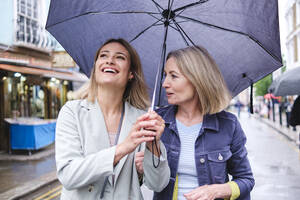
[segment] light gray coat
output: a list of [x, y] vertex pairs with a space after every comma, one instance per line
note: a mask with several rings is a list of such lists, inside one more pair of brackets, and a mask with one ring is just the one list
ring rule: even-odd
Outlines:
[[[116, 147], [110, 147], [109, 139], [104, 119], [99, 105], [96, 100], [95, 103], [91, 103], [86, 100], [75, 100], [66, 103], [62, 108], [57, 119], [56, 134], [56, 146], [55, 144], [56, 156], [57, 173], [59, 181], [63, 184], [63, 190], [61, 195], [61, 199], [79, 200], [99, 199], [106, 177], [109, 177], [106, 185], [103, 199], [108, 200], [139, 200], [143, 199], [139, 183], [137, 171], [134, 162], [135, 153], [140, 149], [145, 150], [144, 161], [144, 183], [148, 188], [157, 192], [161, 191], [168, 184], [170, 175], [170, 170], [167, 163], [166, 150], [162, 142], [160, 148], [162, 153], [159, 168], [154, 168], [152, 162], [152, 153], [146, 149], [144, 144], [139, 146], [135, 151], [122, 158], [115, 167], [113, 164]], [[125, 112], [118, 143], [122, 142], [126, 138], [137, 118], [145, 112], [134, 107], [125, 102]], [[158, 162], [157, 157], [154, 161]], [[114, 173], [114, 182], [112, 179]]]

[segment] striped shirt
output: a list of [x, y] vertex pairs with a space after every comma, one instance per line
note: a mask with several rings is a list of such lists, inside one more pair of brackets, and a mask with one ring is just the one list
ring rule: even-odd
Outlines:
[[202, 122], [191, 126], [186, 126], [178, 120], [176, 118], [176, 123], [179, 135], [181, 145], [181, 149], [179, 158], [178, 171], [178, 200], [183, 200], [187, 199], [182, 195], [189, 192], [199, 186], [198, 183], [196, 167], [195, 162], [195, 142], [198, 135], [202, 126]]

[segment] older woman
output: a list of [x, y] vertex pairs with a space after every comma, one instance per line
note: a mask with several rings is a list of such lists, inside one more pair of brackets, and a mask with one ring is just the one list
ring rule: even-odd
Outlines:
[[[67, 102], [60, 111], [57, 121], [56, 134], [56, 161], [58, 178], [63, 186], [61, 199], [101, 199], [112, 200], [127, 199], [138, 200], [143, 199], [141, 192], [138, 174], [134, 162], [134, 156], [138, 149], [145, 149], [144, 170], [144, 182], [152, 190], [159, 192], [168, 184], [170, 173], [166, 158], [166, 151], [164, 146], [160, 141], [160, 137], [164, 129], [164, 120], [154, 112], [144, 112], [149, 103], [139, 58], [133, 47], [123, 39], [110, 39], [101, 46], [97, 52], [90, 79], [90, 85], [86, 99]], [[151, 151], [151, 143], [155, 137], [158, 145], [158, 150]], [[160, 165], [156, 169], [152, 163], [152, 156], [157, 164], [160, 154]]]
[[[245, 147], [246, 137], [235, 115], [222, 110], [228, 106], [231, 97], [225, 83], [219, 70], [214, 61], [206, 50], [200, 47], [189, 47], [184, 49], [180, 49], [169, 53], [164, 72], [165, 76], [163, 87], [165, 88], [169, 106], [162, 108], [157, 111], [165, 121], [166, 127], [161, 138], [167, 150], [169, 164], [171, 171], [171, 175], [169, 184], [163, 191], [154, 194], [154, 200], [203, 200], [226, 199], [238, 199], [243, 200], [250, 199], [250, 192], [254, 185], [254, 181], [250, 165], [247, 156], [247, 151]], [[136, 163], [139, 171], [141, 171], [140, 164]], [[232, 177], [231, 181], [229, 178], [229, 173]], [[137, 160], [141, 160], [140, 156]]]

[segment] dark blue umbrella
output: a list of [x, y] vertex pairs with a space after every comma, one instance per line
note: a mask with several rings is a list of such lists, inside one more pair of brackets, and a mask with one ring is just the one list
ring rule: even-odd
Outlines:
[[110, 38], [123, 38], [131, 42], [140, 55], [146, 80], [152, 95], [155, 85], [156, 70], [159, 69], [157, 81], [158, 89], [154, 94], [158, 94], [156, 105], [165, 103], [164, 96], [160, 90], [162, 69], [165, 61], [165, 55], [172, 50], [192, 45], [200, 45], [206, 48], [215, 59], [233, 96], [239, 93], [253, 83], [282, 66], [280, 47], [277, 0], [200, 0], [196, 1], [190, 0], [163, 0], [159, 1], [151, 0], [112, 0], [108, 1], [92, 0], [51, 0], [46, 28], [73, 58], [85, 74], [89, 75], [93, 65], [93, 61], [96, 51], [103, 42]]

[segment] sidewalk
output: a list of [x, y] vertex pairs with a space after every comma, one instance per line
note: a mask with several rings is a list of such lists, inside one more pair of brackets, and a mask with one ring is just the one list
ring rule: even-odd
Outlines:
[[36, 151], [30, 156], [28, 155], [26, 151], [18, 151], [13, 154], [4, 153], [0, 153], [0, 199], [10, 200], [17, 199], [23, 196], [48, 184], [57, 180], [56, 174], [54, 152], [54, 144], [40, 150]]
[[[294, 131], [292, 127], [287, 128], [285, 123], [284, 122], [281, 126], [279, 122], [279, 118], [277, 115], [276, 118], [277, 121], [274, 122], [272, 118], [272, 115], [270, 119], [262, 117], [261, 117], [257, 114], [255, 114], [251, 116], [253, 116], [274, 129], [279, 133], [286, 137], [287, 139], [291, 141], [297, 146], [299, 146], [300, 144], [299, 145], [300, 135], [300, 131], [298, 126], [298, 130]], [[285, 121], [285, 119], [283, 116], [283, 121]]]

